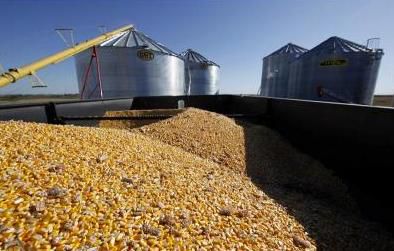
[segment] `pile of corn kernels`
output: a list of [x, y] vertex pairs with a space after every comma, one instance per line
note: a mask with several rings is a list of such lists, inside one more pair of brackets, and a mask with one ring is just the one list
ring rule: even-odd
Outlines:
[[[345, 185], [320, 163], [295, 149], [280, 135], [267, 127], [236, 121], [215, 113], [190, 108], [175, 117], [132, 130], [132, 132], [139, 133], [172, 145], [219, 164], [224, 169], [229, 169], [248, 177], [263, 191], [270, 197], [286, 208], [288, 213], [293, 216], [307, 229], [318, 248], [324, 250], [388, 250], [394, 246], [392, 236], [386, 232], [378, 225], [364, 220], [358, 211], [355, 203], [348, 193]], [[123, 121], [116, 121], [116, 128], [133, 129]], [[142, 115], [145, 111], [138, 111]], [[117, 115], [123, 113], [117, 111]]]
[[258, 188], [245, 176], [175, 147], [123, 130], [62, 126], [17, 122], [0, 122], [0, 249], [54, 250], [145, 250], [149, 247], [153, 250], [296, 250], [315, 249], [315, 242], [307, 233], [305, 228], [282, 206]]
[[105, 113], [104, 117], [120, 117], [118, 118], [127, 117], [135, 117], [144, 116], [148, 118], [144, 119], [141, 117], [137, 119], [130, 119], [108, 120], [101, 120], [98, 125], [103, 128], [108, 128], [129, 129], [136, 128], [156, 122], [157, 122], [163, 119], [159, 118], [153, 118], [156, 116], [173, 116], [178, 114], [184, 111], [184, 109], [158, 109], [154, 110], [137, 110], [115, 111], [110, 111]]
[[243, 172], [245, 167], [245, 149], [244, 147], [245, 141], [242, 127], [236, 124], [234, 120], [219, 114], [193, 108], [189, 108], [175, 117], [152, 124], [139, 128], [136, 132], [142, 133], [156, 139], [174, 146], [180, 147], [187, 151], [237, 171]]
[[[132, 131], [142, 134], [180, 148], [233, 170], [245, 173], [254, 178], [269, 183], [274, 183], [289, 186], [296, 186], [303, 189], [310, 189], [314, 191], [336, 196], [343, 195], [347, 200], [345, 186], [317, 161], [299, 152], [288, 143], [277, 133], [266, 127], [243, 123], [239, 124], [234, 120], [219, 114], [193, 108], [189, 108], [172, 118], [149, 124]], [[99, 126], [130, 129], [136, 126], [130, 126], [129, 121], [119, 120], [119, 121], [102, 122]], [[150, 115], [151, 111], [127, 111], [107, 112], [108, 116], [135, 113]]]

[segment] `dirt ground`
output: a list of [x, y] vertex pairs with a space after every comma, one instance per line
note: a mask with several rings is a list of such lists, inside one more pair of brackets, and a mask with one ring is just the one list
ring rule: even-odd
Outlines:
[[376, 106], [386, 106], [393, 107], [394, 105], [393, 95], [375, 95], [374, 98], [373, 105]]
[[79, 95], [77, 94], [67, 94], [65, 95], [12, 95], [0, 96], [0, 105], [15, 104], [38, 103], [55, 102], [68, 101], [79, 100]]

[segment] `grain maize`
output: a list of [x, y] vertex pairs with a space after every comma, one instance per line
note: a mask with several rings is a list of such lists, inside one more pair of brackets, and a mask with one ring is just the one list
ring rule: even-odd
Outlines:
[[[149, 246], [153, 249], [182, 250], [211, 249], [228, 250], [232, 249], [267, 250], [289, 249], [298, 250], [304, 249], [294, 244], [293, 235], [310, 242], [313, 250], [315, 241], [306, 234], [306, 229], [279, 204], [267, 196], [244, 176], [182, 150], [151, 139], [122, 130], [49, 125], [18, 122], [0, 123], [0, 145], [1, 149], [0, 164], [0, 249], [8, 248], [42, 250], [48, 249], [65, 250], [86, 250], [99, 248], [103, 250], [142, 250]], [[248, 217], [238, 217], [236, 213], [224, 217], [219, 211], [224, 208], [248, 211]], [[62, 165], [61, 172], [53, 172], [53, 165]], [[126, 176], [132, 183], [123, 181]], [[170, 217], [163, 221], [165, 215]]]
[[[271, 197], [287, 208], [288, 213], [300, 221], [314, 239], [314, 244], [304, 238], [294, 235], [293, 244], [300, 248], [310, 248], [316, 245], [323, 250], [382, 250], [393, 249], [393, 237], [376, 224], [363, 220], [357, 209], [354, 202], [347, 192], [346, 186], [327, 169], [318, 162], [296, 150], [277, 133], [267, 127], [235, 121], [220, 115], [196, 109], [190, 108], [172, 118], [131, 130], [134, 132], [142, 134], [180, 148], [240, 173], [244, 173], [248, 176]], [[241, 218], [250, 216], [248, 209], [234, 210], [227, 206], [219, 209], [219, 215], [223, 216], [230, 215]], [[216, 179], [215, 174], [208, 171], [204, 177], [208, 182]], [[282, 231], [281, 227], [275, 224], [276, 218], [270, 219], [273, 224], [274, 233]], [[215, 189], [211, 186], [201, 190], [207, 193], [214, 193]], [[119, 120], [118, 128], [131, 129]], [[264, 203], [255, 206], [257, 210], [265, 210]], [[283, 241], [277, 240], [278, 245], [284, 245]], [[256, 199], [260, 199], [262, 195], [256, 194]], [[203, 233], [209, 232], [205, 227]], [[293, 228], [289, 225], [288, 230]]]
[[[296, 150], [277, 133], [267, 127], [242, 123], [238, 123], [234, 120], [218, 114], [193, 108], [189, 108], [171, 118], [135, 129], [132, 132], [140, 133], [174, 146], [180, 147], [187, 151], [237, 171], [245, 173], [264, 183], [273, 183], [321, 194], [330, 196], [335, 199], [347, 204], [351, 203], [346, 186], [327, 169], [323, 167], [320, 163]], [[112, 121], [108, 125], [104, 120], [100, 126], [130, 129], [134, 129], [128, 125], [135, 122], [121, 121]], [[127, 115], [137, 112], [141, 114], [152, 114], [151, 110], [145, 111], [123, 111], [107, 112], [106, 116], [116, 116]], [[169, 109], [167, 113], [175, 111]]]
[[[173, 116], [178, 114], [184, 111], [183, 109], [157, 109], [155, 110], [136, 110], [118, 111], [114, 111], [106, 112], [104, 116], [107, 117], [128, 117], [149, 116], [161, 115], [168, 116]], [[136, 128], [156, 122], [157, 122], [161, 119], [154, 119], [150, 118], [148, 119], [144, 119], [132, 120], [134, 119], [126, 120], [103, 120], [99, 122], [99, 126], [105, 128], [117, 128], [122, 129], [126, 128], [130, 129], [132, 128]]]

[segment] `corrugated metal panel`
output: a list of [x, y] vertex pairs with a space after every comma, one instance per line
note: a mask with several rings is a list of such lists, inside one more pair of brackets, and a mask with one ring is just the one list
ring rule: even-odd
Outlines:
[[267, 56], [263, 59], [263, 63], [262, 76], [260, 90], [260, 95], [264, 96], [279, 97], [287, 97], [288, 91], [288, 83], [289, 67], [289, 63], [297, 59], [297, 58], [308, 50], [301, 47], [291, 43], [289, 43], [276, 51]]
[[105, 47], [116, 47], [139, 48], [143, 48], [164, 53], [171, 55], [177, 56], [177, 54], [160, 43], [152, 39], [148, 36], [141, 32], [137, 30], [133, 28], [122, 33], [115, 37], [99, 45]]
[[206, 58], [200, 54], [190, 49], [189, 49], [180, 54], [184, 58], [185, 64], [185, 73], [186, 93], [193, 95], [211, 95], [219, 93], [219, 70], [220, 66], [212, 61]]
[[[184, 63], [182, 58], [164, 46], [145, 35], [133, 29], [123, 33], [116, 37], [101, 44], [96, 50], [99, 60], [103, 91], [103, 98], [147, 96], [176, 95], [183, 95], [185, 90], [185, 82]], [[100, 98], [95, 61], [93, 63], [86, 86], [83, 88], [86, 71], [89, 65], [92, 50], [88, 50], [75, 56], [77, 74], [79, 86], [79, 90], [83, 99], [95, 99]]]
[[316, 51], [320, 51], [341, 52], [346, 53], [351, 52], [372, 52], [372, 49], [366, 47], [366, 46], [355, 43], [348, 40], [337, 37], [338, 36], [333, 36], [326, 40], [321, 43], [308, 52], [312, 53]]
[[374, 51], [364, 46], [336, 37], [331, 37], [308, 52], [304, 54], [297, 60], [290, 64], [288, 97], [292, 98], [324, 101], [345, 102], [364, 104], [371, 104], [376, 83], [377, 76], [383, 51], [379, 50]]
[[288, 44], [282, 47], [276, 51], [275, 51], [267, 56], [267, 57], [276, 55], [285, 54], [296, 54], [300, 55], [308, 51], [308, 50], [304, 48], [299, 46], [292, 43], [288, 43]]
[[188, 62], [201, 63], [206, 64], [219, 66], [219, 65], [203, 56], [195, 51], [191, 49], [188, 49], [180, 54], [184, 59], [184, 60]]

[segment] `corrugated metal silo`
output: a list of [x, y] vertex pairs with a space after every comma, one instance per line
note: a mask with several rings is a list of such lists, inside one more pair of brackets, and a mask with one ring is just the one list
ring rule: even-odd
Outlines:
[[[93, 49], [88, 50], [81, 53], [76, 56], [76, 67], [80, 93], [82, 99], [95, 99], [100, 98], [100, 86], [98, 85], [97, 76], [100, 76], [102, 81], [102, 93], [104, 98], [146, 96], [175, 95], [184, 95], [185, 84], [184, 83], [184, 62], [182, 58], [161, 44], [153, 40], [144, 34], [132, 28], [128, 31], [121, 34], [101, 44], [96, 49], [100, 75], [97, 75], [97, 69], [95, 64], [90, 70], [89, 74], [86, 74], [91, 60]], [[88, 77], [85, 86], [84, 83], [87, 75]], [[93, 59], [93, 63], [97, 62]]]
[[190, 49], [189, 49], [180, 54], [184, 58], [185, 64], [185, 77], [186, 93], [193, 95], [211, 95], [219, 93], [219, 70], [220, 66], [212, 61], [209, 60], [200, 54]]
[[288, 89], [289, 64], [300, 56], [308, 50], [301, 47], [291, 43], [289, 43], [271, 54], [263, 58], [263, 63], [262, 76], [260, 90], [260, 95], [264, 96], [279, 97], [287, 97]]
[[380, 49], [371, 49], [366, 47], [338, 37], [331, 37], [308, 52], [304, 54], [297, 60], [291, 63], [290, 67], [289, 82], [289, 98], [313, 100], [354, 103], [363, 104], [371, 104], [376, 83], [377, 76], [381, 59], [384, 51]]

